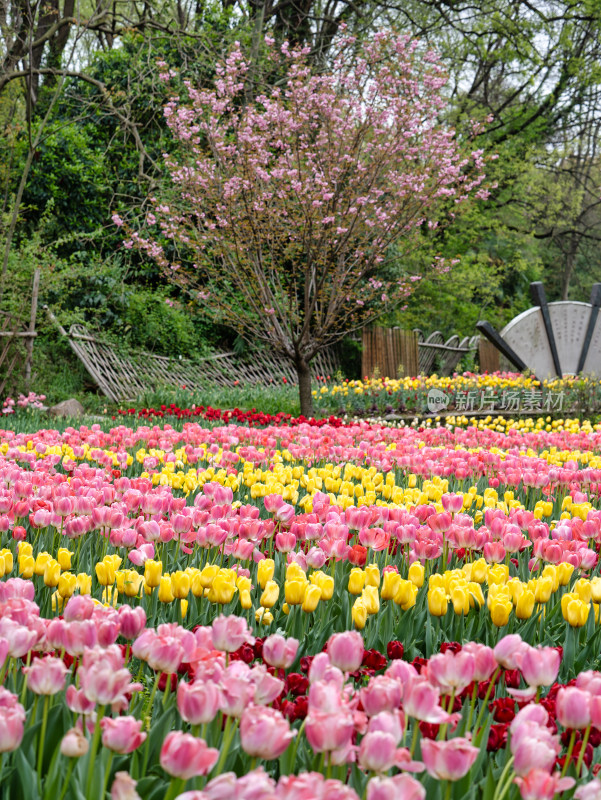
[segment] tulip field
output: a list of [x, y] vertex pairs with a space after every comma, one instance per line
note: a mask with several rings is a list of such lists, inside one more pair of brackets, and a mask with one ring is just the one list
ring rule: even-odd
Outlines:
[[601, 426], [574, 419], [527, 424], [480, 420], [479, 424], [400, 427], [331, 417], [318, 423], [284, 418], [234, 422], [229, 414], [184, 421], [177, 430], [165, 421], [130, 417], [106, 432], [98, 425], [0, 434], [0, 798], [42, 800], [398, 800], [601, 799], [601, 577], [598, 570], [601, 539]]

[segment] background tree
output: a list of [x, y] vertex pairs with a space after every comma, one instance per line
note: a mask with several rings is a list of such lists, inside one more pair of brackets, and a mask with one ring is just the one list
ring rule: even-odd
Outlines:
[[[275, 85], [261, 85], [247, 104], [250, 66], [238, 47], [217, 70], [216, 89], [198, 90], [187, 84], [189, 104], [173, 99], [165, 110], [174, 137], [189, 147], [186, 159], [168, 159], [168, 168], [177, 193], [170, 202], [157, 197], [149, 223], [159, 222], [163, 236], [180, 251], [134, 232], [130, 240], [171, 271], [176, 280], [190, 280], [192, 273], [186, 262], [198, 271], [211, 310], [249, 339], [265, 341], [297, 369], [302, 414], [310, 414], [312, 404], [310, 362], [316, 353], [377, 316], [387, 304], [399, 304], [409, 295], [417, 276], [402, 275], [401, 258], [415, 246], [420, 228], [428, 225], [429, 215], [444, 205], [449, 212], [479, 189], [484, 178], [481, 152], [465, 154], [453, 131], [438, 122], [446, 76], [431, 52], [419, 53], [416, 41], [382, 32], [358, 47], [353, 38], [341, 38], [330, 69], [316, 75], [309, 66], [307, 50], [269, 47], [269, 63], [281, 76]], [[393, 252], [395, 279], [385, 283], [376, 275]], [[252, 81], [257, 86], [257, 71], [252, 70]]]

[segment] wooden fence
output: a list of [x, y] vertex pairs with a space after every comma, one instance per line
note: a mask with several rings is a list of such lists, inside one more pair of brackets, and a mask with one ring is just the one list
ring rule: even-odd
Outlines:
[[39, 269], [34, 272], [31, 302], [29, 308], [29, 320], [22, 311], [27, 311], [27, 306], [23, 304], [21, 314], [11, 314], [0, 311], [0, 397], [4, 397], [7, 393], [12, 392], [16, 385], [29, 387], [32, 375], [33, 349], [34, 340], [37, 335], [36, 328], [37, 310], [40, 274]]
[[[240, 384], [258, 384], [273, 385], [286, 383], [297, 384], [297, 375], [291, 363], [265, 351], [257, 350], [251, 359], [241, 359], [232, 352], [224, 352], [195, 360], [157, 355], [149, 352], [132, 350], [122, 351], [100, 337], [92, 334], [82, 325], [71, 325], [68, 332], [62, 327], [54, 315], [48, 311], [50, 317], [106, 397], [116, 402], [135, 399], [147, 391], [168, 387], [185, 387], [196, 391], [215, 385], [230, 387]], [[322, 351], [310, 362], [313, 376], [332, 376], [339, 368], [337, 354], [333, 351]]]
[[397, 378], [403, 376], [427, 375], [433, 372], [444, 376], [451, 375], [464, 355], [477, 351], [479, 336], [459, 338], [455, 335], [446, 340], [440, 332], [436, 331], [426, 338], [420, 330], [406, 331], [399, 328], [384, 328], [374, 327], [363, 330], [362, 376], [373, 377], [376, 372], [381, 377]]

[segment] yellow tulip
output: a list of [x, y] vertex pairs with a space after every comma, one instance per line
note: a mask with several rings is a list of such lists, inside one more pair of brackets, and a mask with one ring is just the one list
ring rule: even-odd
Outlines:
[[425, 569], [423, 565], [420, 561], [415, 561], [410, 565], [408, 573], [408, 578], [417, 588], [421, 588], [423, 586], [425, 578]]
[[601, 577], [595, 576], [590, 580], [591, 586], [591, 592], [592, 600], [596, 603], [601, 603]]
[[65, 572], [60, 575], [58, 582], [58, 593], [63, 598], [68, 598], [72, 596], [76, 588], [77, 583], [77, 579], [75, 575], [69, 572]]
[[160, 581], [158, 596], [159, 601], [166, 603], [172, 602], [175, 599], [172, 590], [172, 586], [171, 579], [169, 575], [164, 575], [166, 576], [161, 576]]
[[239, 576], [236, 580], [236, 585], [239, 592], [246, 590], [250, 592], [252, 588], [252, 583], [250, 578], [245, 576]]
[[111, 586], [115, 582], [116, 572], [112, 562], [105, 559], [102, 561], [97, 563], [95, 567], [96, 575], [99, 583], [104, 586]]
[[380, 610], [380, 600], [377, 586], [366, 586], [363, 591], [361, 597], [365, 605], [368, 615], [374, 615]]
[[568, 593], [563, 596], [561, 601], [562, 613], [565, 620], [573, 627], [583, 627], [587, 622], [590, 606], [586, 604], [574, 593]]
[[91, 576], [86, 573], [78, 573], [76, 580], [76, 588], [81, 595], [90, 595], [92, 586], [92, 580]]
[[60, 595], [58, 591], [55, 591], [52, 595], [51, 599], [52, 611], [56, 613], [56, 612], [61, 613], [64, 607], [65, 599]]
[[575, 582], [573, 590], [586, 605], [590, 604], [592, 597], [592, 587], [590, 581], [582, 578]]
[[270, 625], [273, 621], [273, 614], [267, 609], [262, 608], [264, 607], [259, 607], [255, 614], [255, 620], [261, 624], [266, 625], [264, 626]]
[[46, 552], [40, 552], [35, 560], [34, 573], [38, 576], [43, 576], [47, 564], [52, 558], [50, 554]]
[[304, 580], [294, 579], [294, 580], [285, 580], [285, 601], [290, 605], [300, 605], [303, 601], [308, 582]]
[[383, 581], [381, 593], [382, 600], [389, 600], [393, 599], [399, 584], [402, 579], [398, 573], [393, 571], [387, 571], [383, 573]]
[[365, 567], [365, 580], [366, 586], [379, 587], [380, 585], [380, 572], [379, 567], [375, 564], [370, 564]]
[[250, 592], [248, 589], [243, 589], [239, 591], [239, 596], [242, 609], [247, 610], [252, 609], [252, 602]]
[[496, 564], [488, 569], [488, 582], [489, 586], [493, 584], [502, 585], [508, 581], [509, 570], [506, 564]]
[[349, 576], [348, 587], [349, 594], [360, 595], [365, 585], [366, 577], [362, 569], [355, 567], [351, 569]]
[[35, 561], [33, 557], [29, 555], [24, 556], [19, 556], [18, 563], [19, 573], [23, 578], [30, 579], [34, 573]]
[[13, 554], [10, 550], [5, 548], [0, 553], [2, 557], [3, 564], [4, 570], [4, 574], [8, 574], [12, 571], [14, 564]]
[[260, 605], [266, 608], [272, 608], [276, 603], [279, 597], [280, 590], [278, 584], [272, 580], [267, 580], [260, 598]]
[[474, 608], [476, 607], [480, 608], [484, 607], [486, 603], [481, 585], [475, 582], [471, 581], [467, 584], [467, 589], [469, 593], [469, 597], [470, 607]]
[[492, 621], [497, 627], [503, 627], [508, 623], [510, 614], [513, 607], [511, 600], [501, 594], [497, 599], [496, 597], [493, 601], [490, 608], [490, 612]]
[[180, 606], [181, 614], [182, 618], [185, 618], [188, 608], [188, 600], [186, 599], [181, 599], [180, 602]]
[[73, 553], [66, 548], [59, 548], [57, 554], [57, 560], [62, 570], [71, 570], [71, 562]]
[[200, 570], [198, 571], [191, 577], [191, 590], [194, 596], [198, 598], [204, 596], [204, 587], [202, 583]]
[[321, 591], [321, 600], [326, 601], [332, 598], [334, 590], [334, 578], [321, 571], [317, 571], [312, 574], [310, 579], [312, 583], [319, 587]]
[[467, 588], [458, 586], [455, 586], [452, 590], [450, 596], [452, 604], [453, 604], [454, 612], [459, 615], [468, 615], [470, 608], [470, 597]]
[[555, 565], [549, 565], [551, 564], [545, 566], [542, 572], [542, 577], [551, 577], [553, 581], [553, 587], [552, 591], [555, 592], [559, 589], [559, 576], [557, 568]]
[[430, 613], [434, 616], [442, 617], [447, 613], [448, 603], [445, 590], [441, 587], [436, 587], [429, 590], [427, 596], [428, 608]]
[[321, 589], [316, 585], [310, 584], [306, 589], [302, 604], [303, 611], [310, 613], [315, 611], [321, 599]]
[[273, 559], [269, 558], [265, 558], [258, 563], [257, 572], [257, 580], [260, 587], [264, 589], [267, 582], [273, 579], [275, 568], [275, 563]]
[[574, 565], [567, 562], [561, 562], [557, 567], [558, 580], [560, 586], [567, 586], [570, 580], [574, 570]]
[[210, 602], [217, 603], [224, 605], [232, 601], [237, 589], [234, 581], [226, 570], [221, 570], [215, 577], [208, 591], [208, 598]]
[[365, 626], [368, 614], [365, 604], [361, 598], [357, 598], [352, 607], [351, 614], [353, 623], [358, 630], [362, 630]]
[[528, 590], [524, 590], [517, 600], [515, 609], [516, 617], [519, 619], [525, 620], [530, 618], [533, 612], [535, 604], [535, 597], [534, 593]]
[[61, 572], [59, 563], [53, 559], [47, 562], [44, 572], [44, 582], [47, 587], [56, 587], [58, 584]]
[[470, 576], [471, 581], [480, 584], [484, 583], [487, 579], [488, 575], [488, 566], [484, 558], [480, 558], [472, 563], [471, 575]]
[[160, 584], [162, 573], [162, 562], [148, 559], [144, 565], [144, 579], [145, 583], [148, 587], [155, 588], [159, 586]]
[[23, 556], [33, 556], [33, 548], [31, 543], [26, 541], [20, 541], [17, 545], [17, 552], [19, 559]]
[[181, 600], [187, 598], [190, 591], [191, 580], [189, 574], [183, 571], [177, 571], [171, 574], [171, 580], [172, 592], [175, 598]]
[[206, 565], [202, 570], [200, 574], [200, 581], [204, 589], [210, 588], [213, 581], [219, 572], [219, 565]]
[[541, 577], [536, 581], [535, 596], [535, 601], [538, 603], [545, 603], [549, 601], [553, 590], [553, 579], [550, 577]]

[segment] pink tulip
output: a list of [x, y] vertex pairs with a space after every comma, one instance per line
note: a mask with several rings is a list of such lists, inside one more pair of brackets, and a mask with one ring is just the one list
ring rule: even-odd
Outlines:
[[466, 739], [461, 736], [447, 741], [437, 741], [423, 738], [421, 742], [422, 757], [429, 774], [439, 780], [447, 780], [454, 781], [463, 777], [468, 773], [475, 761], [480, 751]]
[[121, 754], [128, 754], [137, 749], [145, 740], [148, 735], [141, 730], [143, 722], [131, 716], [121, 716], [113, 719], [105, 716], [101, 721], [102, 733], [102, 741], [103, 745], [114, 752]]
[[568, 777], [561, 778], [559, 773], [548, 774], [550, 772], [540, 769], [534, 768], [528, 772], [526, 776], [522, 777], [515, 777], [514, 782], [518, 785], [522, 800], [553, 800], [556, 794], [572, 788], [575, 784], [575, 779]]
[[494, 656], [499, 666], [503, 667], [510, 670], [519, 668], [524, 650], [529, 646], [525, 643], [518, 634], [508, 634], [499, 641], [493, 650]]
[[374, 732], [379, 731], [393, 735], [397, 744], [401, 741], [405, 727], [403, 714], [398, 710], [394, 712], [381, 712], [371, 717], [368, 723], [368, 732]]
[[305, 735], [313, 750], [317, 752], [330, 752], [336, 750], [342, 750], [350, 745], [354, 727], [354, 722], [352, 712], [341, 708], [338, 712], [332, 713], [310, 710], [305, 720]]
[[574, 800], [601, 800], [601, 781], [599, 778], [595, 778], [587, 783], [580, 786], [574, 793]]
[[468, 642], [462, 647], [462, 652], [469, 653], [474, 659], [474, 670], [473, 681], [480, 682], [488, 680], [496, 669], [497, 665], [493, 649], [485, 645], [474, 642]]
[[416, 779], [409, 775], [405, 774], [399, 774], [392, 777], [375, 777], [370, 780], [367, 785], [367, 800], [414, 800], [425, 800], [426, 796], [426, 790]]
[[591, 724], [591, 696], [588, 691], [573, 687], [563, 687], [558, 691], [556, 699], [556, 715], [559, 722], [564, 728], [576, 730], [583, 730]]
[[262, 652], [264, 661], [271, 666], [280, 669], [288, 669], [294, 662], [298, 650], [299, 640], [292, 638], [285, 638], [278, 634], [273, 634], [265, 639]]
[[531, 722], [523, 722], [512, 732], [511, 751], [514, 757], [514, 770], [518, 776], [523, 776], [533, 769], [541, 769], [550, 772], [560, 751], [560, 747], [557, 738], [553, 736], [549, 730]]
[[67, 686], [66, 697], [66, 702], [69, 709], [76, 714], [91, 714], [95, 708], [95, 702], [87, 699], [82, 689], [78, 691], [74, 685]]
[[147, 628], [134, 640], [131, 651], [133, 656], [147, 662], [153, 670], [170, 674], [176, 673], [184, 657], [184, 649], [179, 639], [171, 635], [161, 635], [151, 629]]
[[254, 687], [254, 692], [253, 699], [255, 704], [264, 706], [272, 703], [281, 695], [285, 685], [284, 681], [270, 674], [263, 665], [258, 665], [253, 667], [249, 674], [249, 678]]
[[63, 661], [52, 656], [46, 656], [42, 658], [37, 657], [32, 660], [31, 666], [23, 668], [23, 673], [27, 675], [27, 684], [29, 689], [36, 694], [41, 695], [54, 695], [63, 689], [65, 684], [66, 676], [69, 671]]
[[547, 686], [553, 684], [558, 675], [561, 658], [558, 651], [554, 648], [550, 647], [534, 647], [526, 646], [521, 657], [520, 669], [528, 685], [532, 687]]
[[147, 619], [144, 609], [140, 606], [131, 607], [127, 605], [121, 605], [118, 611], [119, 615], [120, 632], [123, 637], [128, 640], [133, 640], [137, 638], [145, 627]]
[[362, 769], [379, 773], [387, 772], [396, 764], [397, 744], [395, 738], [392, 734], [379, 731], [367, 732], [363, 737], [360, 744], [358, 756], [358, 760]]
[[382, 675], [374, 677], [369, 681], [368, 685], [361, 690], [360, 695], [362, 704], [366, 714], [371, 717], [384, 711], [394, 711], [400, 707], [402, 691], [402, 685], [397, 681], [389, 677]]
[[8, 655], [13, 658], [21, 658], [34, 648], [38, 641], [39, 635], [37, 631], [26, 627], [16, 622], [10, 618], [6, 616], [0, 618], [0, 638], [5, 640], [8, 644]]
[[219, 687], [211, 681], [196, 681], [192, 684], [182, 681], [178, 684], [177, 697], [177, 704], [180, 715], [185, 721], [193, 725], [205, 724], [211, 722], [216, 716], [222, 701], [222, 693]]
[[254, 644], [254, 639], [244, 618], [235, 616], [227, 616], [221, 615], [212, 622], [212, 639], [214, 647], [218, 650], [229, 652], [233, 652], [237, 650], [245, 643]]
[[261, 800], [265, 797], [276, 797], [280, 800], [359, 800], [358, 796], [353, 789], [338, 780], [325, 778], [322, 773], [306, 772], [299, 775], [282, 776], [278, 783], [277, 792], [270, 796], [265, 794], [256, 796], [253, 800]]
[[462, 650], [457, 653], [448, 650], [444, 653], [436, 654], [429, 659], [427, 669], [427, 677], [433, 685], [440, 689], [443, 694], [461, 691], [474, 680], [475, 666], [475, 658], [468, 652]]
[[283, 553], [287, 553], [293, 550], [296, 544], [296, 536], [290, 532], [280, 532], [275, 535], [275, 545], [277, 550]]
[[22, 705], [18, 702], [17, 697], [3, 687], [0, 687], [0, 753], [9, 752], [18, 748], [21, 743], [24, 731], [25, 711]]
[[441, 502], [445, 511], [455, 515], [463, 510], [463, 494], [444, 493], [441, 498]]
[[204, 740], [179, 731], [172, 731], [166, 737], [161, 748], [160, 763], [163, 769], [171, 776], [187, 780], [193, 777], [206, 775], [214, 766], [219, 756], [219, 751], [213, 748], [209, 748]]
[[115, 777], [111, 789], [110, 796], [111, 800], [141, 800], [140, 795], [137, 793], [136, 788], [137, 782], [126, 772], [120, 771], [115, 774]]
[[449, 716], [439, 705], [440, 696], [439, 690], [430, 683], [427, 679], [420, 676], [409, 680], [405, 686], [403, 700], [403, 709], [408, 716], [421, 721], [438, 724], [448, 721]]
[[343, 633], [333, 634], [328, 641], [327, 646], [327, 653], [332, 664], [344, 672], [352, 673], [358, 670], [362, 663], [364, 651], [364, 645], [362, 635], [357, 631], [348, 631]]
[[262, 706], [250, 705], [243, 713], [240, 722], [240, 738], [242, 749], [250, 756], [267, 760], [277, 759], [285, 751], [296, 734], [290, 730], [289, 722], [275, 709]]
[[78, 672], [81, 687], [86, 698], [90, 701], [103, 705], [111, 704], [120, 701], [127, 693], [140, 689], [140, 684], [131, 684], [131, 675], [128, 669], [123, 668], [123, 658], [119, 649], [114, 646], [105, 650], [95, 647], [84, 652], [82, 664]]

